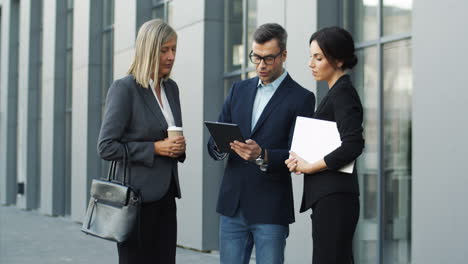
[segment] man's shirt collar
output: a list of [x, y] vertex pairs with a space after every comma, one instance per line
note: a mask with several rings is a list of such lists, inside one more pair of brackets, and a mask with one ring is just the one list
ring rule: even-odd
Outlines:
[[269, 84], [268, 85], [264, 85], [261, 80], [260, 78], [257, 85], [258, 88], [259, 86], [264, 87], [270, 85], [274, 88], [275, 91], [278, 88], [282, 82], [286, 77], [288, 73], [287, 72], [284, 68], [283, 71], [283, 72], [276, 80]]

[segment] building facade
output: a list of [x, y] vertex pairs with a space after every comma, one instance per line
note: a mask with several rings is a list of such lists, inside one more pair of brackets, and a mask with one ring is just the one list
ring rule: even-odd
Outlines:
[[[269, 22], [277, 22], [288, 30], [288, 55], [285, 67], [295, 80], [316, 94], [319, 101], [326, 94], [328, 87], [314, 81], [308, 68], [308, 40], [313, 31], [326, 26], [337, 25], [347, 28], [354, 36], [359, 62], [357, 67], [350, 73], [363, 103], [366, 147], [357, 164], [361, 191], [361, 212], [354, 245], [356, 263], [366, 264], [407, 263], [465, 263], [468, 249], [466, 219], [468, 215], [465, 195], [468, 184], [468, 144], [464, 139], [468, 132], [468, 120], [465, 113], [468, 90], [463, 88], [468, 78], [463, 72], [468, 44], [468, 33], [464, 16], [468, 2], [456, 0], [441, 1], [429, 0], [185, 0], [0, 0], [0, 203], [39, 211], [46, 215], [69, 217], [74, 221], [81, 221], [86, 207], [91, 179], [106, 175], [107, 163], [98, 158], [96, 146], [107, 90], [113, 80], [125, 76], [134, 54], [134, 43], [138, 29], [147, 19], [160, 18], [171, 24], [178, 33], [177, 57], [172, 76], [179, 85], [185, 134], [188, 142], [186, 163], [180, 165], [182, 199], [178, 201], [178, 244], [201, 250], [218, 250], [218, 216], [215, 210], [218, 188], [223, 172], [223, 162], [213, 162], [205, 150], [209, 134], [203, 124], [203, 120], [216, 120], [227, 92], [233, 82], [255, 76], [255, 68], [247, 58], [251, 48], [251, 35], [257, 26]], [[312, 255], [310, 212], [296, 215], [296, 222], [291, 226], [286, 251], [286, 263], [310, 263]], [[293, 176], [296, 212], [299, 208], [302, 192], [302, 176]]]

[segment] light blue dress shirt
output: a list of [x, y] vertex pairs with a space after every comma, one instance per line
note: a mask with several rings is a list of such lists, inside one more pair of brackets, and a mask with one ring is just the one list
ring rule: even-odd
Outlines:
[[[269, 101], [272, 97], [275, 92], [287, 75], [287, 72], [284, 68], [284, 71], [276, 80], [271, 83], [267, 85], [263, 84], [260, 79], [257, 85], [258, 88], [254, 102], [252, 113], [252, 117], [251, 130], [254, 130], [255, 125], [264, 109]], [[221, 153], [214, 149], [215, 156], [220, 160], [224, 159], [227, 155], [227, 153]]]
[[256, 124], [264, 109], [272, 97], [275, 92], [278, 88], [287, 75], [287, 71], [286, 70], [274, 81], [268, 85], [264, 85], [260, 79], [257, 85], [258, 88], [253, 106], [251, 126], [251, 130], [253, 130]]

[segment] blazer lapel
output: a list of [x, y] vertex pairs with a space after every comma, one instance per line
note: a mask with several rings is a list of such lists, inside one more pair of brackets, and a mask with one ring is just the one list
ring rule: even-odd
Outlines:
[[315, 110], [314, 116], [316, 116], [318, 112], [319, 113], [327, 103], [327, 102], [329, 99], [330, 92], [334, 89], [334, 87], [341, 85], [342, 82], [346, 83], [351, 81], [349, 75], [345, 74], [336, 81], [332, 88], [327, 91], [327, 93], [318, 106], [316, 112]]
[[[265, 107], [258, 120], [253, 130], [252, 129], [251, 138], [254, 134], [261, 126], [278, 104], [284, 100], [288, 95], [289, 86], [289, 82], [291, 79], [289, 75], [289, 73], [277, 89], [270, 100]], [[251, 113], [252, 111], [252, 107], [250, 111]]]
[[324, 106], [326, 103], [329, 97], [327, 92], [327, 96], [326, 94], [325, 96], [321, 101], [314, 114], [314, 116], [321, 111]]
[[138, 85], [138, 90], [140, 94], [143, 98], [145, 103], [154, 115], [159, 122], [162, 128], [167, 129], [168, 125], [155, 97], [153, 93], [151, 86], [147, 88], [145, 88], [140, 85]]
[[241, 130], [243, 135], [247, 136], [251, 135], [251, 129], [252, 131], [251, 125], [253, 106], [258, 87], [257, 86], [259, 78], [257, 77], [250, 80], [252, 81], [248, 84], [247, 91], [245, 94], [246, 107], [242, 108], [242, 112], [240, 114], [240, 120], [241, 124], [239, 124]]
[[179, 105], [177, 102], [178, 98], [176, 98], [174, 90], [175, 88], [166, 81], [164, 83], [165, 88], [165, 92], [171, 109], [174, 119], [176, 126], [182, 127], [182, 120]]

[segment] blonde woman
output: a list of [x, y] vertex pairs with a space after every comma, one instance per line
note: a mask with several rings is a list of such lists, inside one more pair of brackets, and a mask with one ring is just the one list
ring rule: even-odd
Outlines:
[[[185, 158], [185, 138], [181, 136], [168, 138], [167, 129], [170, 126], [182, 127], [182, 121], [178, 86], [169, 76], [175, 60], [177, 41], [177, 34], [170, 26], [157, 18], [143, 24], [139, 30], [135, 46], [135, 57], [126, 77], [114, 81], [109, 90], [106, 101], [106, 110], [99, 137], [98, 146], [98, 151], [101, 157], [106, 160], [123, 160], [123, 149], [121, 144], [126, 143], [128, 147], [131, 164], [131, 178], [129, 184], [141, 192], [143, 202], [139, 220], [131, 236], [127, 241], [118, 244], [119, 263], [175, 263], [177, 225], [175, 197], [181, 198], [178, 176], [178, 162], [183, 162]], [[117, 169], [117, 176], [123, 172]]]

